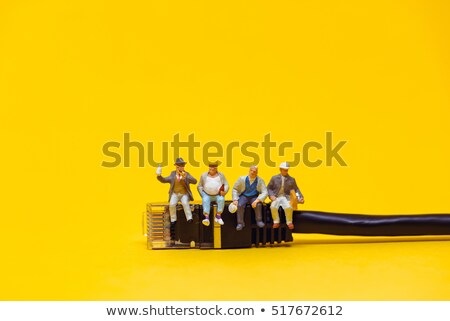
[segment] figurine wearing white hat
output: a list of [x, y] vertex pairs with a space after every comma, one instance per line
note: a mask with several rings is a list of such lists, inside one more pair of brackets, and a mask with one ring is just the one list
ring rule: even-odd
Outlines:
[[232, 191], [233, 201], [230, 205], [237, 206], [237, 225], [236, 230], [239, 231], [245, 227], [244, 220], [244, 214], [246, 205], [249, 204], [254, 208], [257, 226], [261, 228], [265, 226], [262, 220], [262, 204], [268, 195], [267, 188], [263, 179], [258, 176], [258, 170], [257, 166], [251, 166], [248, 175], [239, 177], [239, 178], [234, 185]]
[[[280, 220], [278, 211], [280, 206], [283, 208], [286, 216], [286, 223], [289, 229], [294, 229], [294, 226], [292, 222], [293, 210], [291, 203], [291, 198], [296, 197], [298, 202], [302, 204], [304, 203], [304, 198], [297, 185], [295, 179], [288, 174], [289, 166], [288, 162], [284, 162], [279, 165], [280, 170], [280, 174], [273, 176], [270, 181], [267, 187], [269, 196], [272, 202], [270, 207], [273, 221], [273, 228], [278, 228], [280, 225]], [[290, 195], [295, 193], [295, 197]]]
[[182, 158], [176, 158], [175, 164], [176, 170], [171, 172], [170, 176], [164, 177], [161, 176], [162, 172], [161, 166], [158, 167], [156, 172], [158, 180], [163, 183], [170, 183], [169, 196], [169, 209], [171, 221], [172, 223], [176, 222], [177, 218], [176, 211], [176, 206], [179, 201], [181, 201], [188, 224], [193, 222], [192, 213], [190, 208], [189, 201], [193, 201], [193, 196], [189, 184], [196, 184], [197, 180], [184, 170], [186, 163]]

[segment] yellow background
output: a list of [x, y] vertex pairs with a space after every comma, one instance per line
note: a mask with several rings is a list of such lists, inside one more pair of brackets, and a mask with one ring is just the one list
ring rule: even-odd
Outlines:
[[[303, 209], [355, 213], [450, 213], [449, 187], [450, 87], [450, 14], [448, 1], [110, 1], [0, 1], [0, 38], [1, 230], [0, 299], [5, 300], [331, 300], [450, 300], [450, 241], [354, 243], [362, 239], [321, 236], [297, 236], [292, 247], [207, 251], [148, 251], [141, 230], [141, 216], [147, 202], [166, 200], [168, 186], [160, 185], [151, 166], [107, 169], [101, 166], [103, 143], [122, 140], [127, 131], [135, 141], [170, 142], [176, 132], [184, 139], [192, 132], [200, 142], [258, 141], [269, 131], [276, 142], [292, 141], [297, 148], [309, 141], [324, 142], [325, 132], [332, 131], [336, 140], [349, 140], [340, 153], [349, 166], [296, 167], [291, 170], [306, 197]], [[248, 171], [234, 163], [233, 168], [221, 168], [231, 182]], [[278, 170], [261, 164], [260, 174], [267, 182]], [[188, 167], [196, 178], [206, 169]], [[274, 154], [276, 162], [286, 160]], [[173, 169], [165, 166], [164, 175]]]

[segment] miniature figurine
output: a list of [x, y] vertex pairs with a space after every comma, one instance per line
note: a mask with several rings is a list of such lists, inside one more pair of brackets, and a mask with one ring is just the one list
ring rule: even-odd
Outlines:
[[170, 183], [169, 196], [169, 208], [171, 223], [175, 223], [177, 219], [176, 210], [176, 205], [180, 200], [183, 207], [187, 222], [192, 223], [193, 221], [191, 209], [188, 201], [193, 201], [193, 197], [189, 184], [196, 184], [197, 180], [187, 172], [184, 170], [186, 163], [182, 158], [176, 158], [175, 164], [176, 170], [171, 172], [170, 176], [164, 177], [161, 176], [162, 172], [161, 166], [158, 167], [156, 172], [158, 180], [163, 183]]
[[269, 196], [272, 202], [270, 207], [273, 221], [273, 228], [278, 228], [280, 225], [280, 220], [278, 211], [280, 206], [283, 208], [286, 216], [286, 223], [289, 229], [293, 230], [294, 226], [292, 222], [293, 212], [293, 207], [291, 201], [295, 201], [294, 197], [290, 196], [293, 189], [298, 202], [302, 204], [305, 202], [302, 194], [297, 186], [295, 179], [288, 174], [289, 166], [287, 162], [280, 163], [280, 174], [273, 176], [270, 181], [267, 187]]
[[225, 200], [224, 196], [225, 196], [229, 189], [228, 183], [222, 172], [218, 172], [219, 161], [209, 162], [209, 171], [202, 174], [197, 188], [202, 198], [202, 202], [204, 215], [204, 219], [202, 221], [203, 225], [208, 226], [210, 225], [209, 215], [211, 202], [217, 202], [217, 211], [215, 221], [221, 225], [225, 224], [224, 223], [221, 217], [224, 208]]
[[258, 176], [258, 170], [257, 166], [250, 166], [249, 173], [247, 176], [241, 176], [236, 182], [233, 187], [232, 193], [233, 195], [233, 203], [237, 208], [237, 223], [236, 230], [240, 231], [245, 227], [244, 218], [244, 212], [247, 204], [251, 204], [251, 205], [255, 212], [255, 216], [258, 228], [266, 226], [262, 220], [262, 204], [268, 195], [267, 188], [263, 179]]

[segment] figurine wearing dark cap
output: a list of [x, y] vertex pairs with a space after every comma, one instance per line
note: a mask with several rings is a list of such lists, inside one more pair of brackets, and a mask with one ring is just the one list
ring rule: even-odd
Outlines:
[[193, 201], [193, 196], [189, 184], [196, 184], [197, 180], [184, 170], [186, 163], [182, 158], [177, 158], [175, 164], [176, 170], [171, 172], [170, 176], [164, 177], [161, 176], [162, 172], [162, 168], [159, 166], [156, 172], [158, 180], [163, 183], [170, 183], [169, 196], [169, 206], [170, 218], [172, 223], [176, 222], [177, 218], [176, 211], [176, 206], [179, 201], [181, 201], [188, 224], [193, 222], [192, 213], [190, 208], [189, 201]]
[[273, 176], [270, 181], [267, 187], [269, 196], [272, 202], [270, 207], [273, 221], [273, 228], [278, 228], [280, 225], [280, 219], [278, 211], [280, 206], [283, 208], [286, 218], [286, 223], [289, 229], [295, 229], [292, 221], [293, 213], [293, 206], [297, 201], [302, 204], [304, 203], [304, 198], [297, 185], [295, 179], [288, 174], [289, 166], [287, 162], [280, 163], [280, 174]]
[[204, 214], [204, 218], [202, 222], [205, 226], [209, 226], [210, 222], [209, 218], [211, 202], [217, 202], [217, 211], [216, 215], [215, 220], [218, 224], [223, 225], [224, 223], [221, 217], [224, 208], [225, 200], [224, 196], [225, 196], [229, 189], [228, 183], [224, 175], [220, 172], [218, 172], [218, 168], [219, 162], [218, 161], [214, 162], [209, 162], [209, 171], [201, 175], [200, 181], [197, 188], [202, 198], [202, 202]]

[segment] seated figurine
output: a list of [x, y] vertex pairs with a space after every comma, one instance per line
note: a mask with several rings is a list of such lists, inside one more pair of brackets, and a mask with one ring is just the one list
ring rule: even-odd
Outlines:
[[177, 204], [180, 200], [183, 207], [186, 219], [188, 223], [193, 223], [192, 213], [190, 208], [189, 201], [193, 201], [193, 197], [189, 184], [196, 184], [197, 180], [184, 170], [186, 163], [182, 158], [177, 158], [175, 164], [176, 170], [172, 171], [170, 175], [166, 177], [161, 177], [162, 171], [160, 165], [156, 172], [158, 180], [163, 183], [170, 183], [169, 196], [169, 208], [171, 223], [175, 223], [177, 219], [176, 210]]
[[208, 226], [210, 225], [209, 215], [210, 210], [211, 202], [216, 202], [218, 207], [216, 215], [215, 220], [218, 224], [223, 225], [224, 223], [221, 217], [224, 208], [225, 200], [224, 196], [225, 196], [229, 189], [228, 183], [225, 177], [222, 173], [218, 171], [218, 166], [219, 164], [217, 160], [216, 162], [209, 162], [209, 171], [202, 174], [197, 188], [202, 198], [202, 202], [204, 215], [204, 219], [202, 221], [203, 225]]
[[302, 194], [297, 186], [295, 179], [288, 174], [289, 166], [287, 162], [280, 163], [280, 174], [273, 176], [270, 181], [267, 187], [269, 196], [272, 201], [270, 208], [273, 221], [273, 228], [278, 228], [280, 225], [280, 220], [278, 211], [280, 206], [283, 208], [286, 216], [286, 223], [289, 229], [293, 230], [294, 226], [292, 222], [293, 212], [293, 208], [291, 202], [295, 200], [291, 198], [291, 191], [294, 192], [298, 202], [302, 204], [305, 202]]
[[237, 223], [236, 230], [240, 231], [245, 227], [244, 216], [245, 208], [247, 204], [251, 204], [252, 208], [254, 209], [257, 226], [261, 228], [265, 225], [262, 219], [262, 205], [268, 194], [264, 180], [258, 176], [258, 170], [257, 166], [250, 166], [249, 173], [247, 176], [241, 176], [236, 182], [233, 187], [232, 194], [233, 192], [233, 202], [236, 207], [237, 205]]

